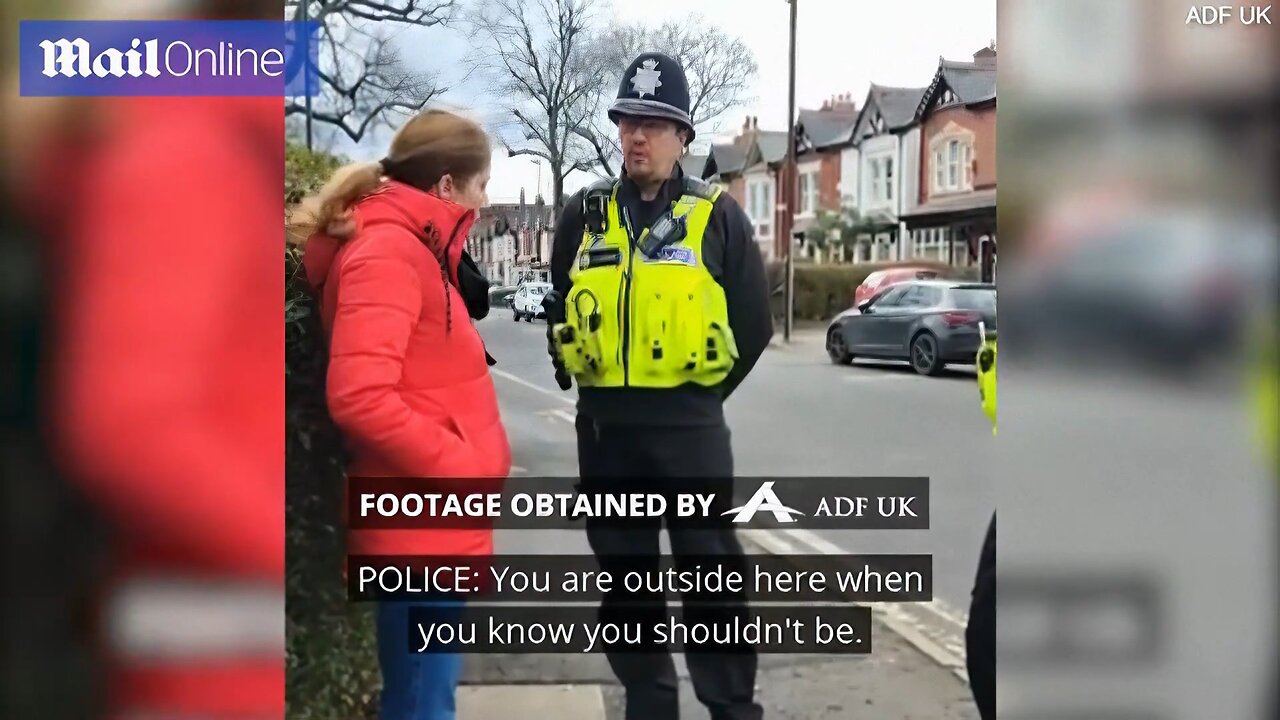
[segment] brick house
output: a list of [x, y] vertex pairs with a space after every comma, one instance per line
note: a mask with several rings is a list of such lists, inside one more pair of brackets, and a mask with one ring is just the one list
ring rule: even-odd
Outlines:
[[466, 241], [467, 250], [487, 278], [496, 285], [511, 285], [526, 279], [547, 280], [553, 224], [553, 209], [545, 204], [539, 195], [532, 204], [526, 202], [522, 189], [519, 203], [495, 203], [481, 209]]
[[[796, 200], [793, 233], [809, 233], [816, 221], [820, 211], [839, 212], [842, 202], [841, 193], [842, 153], [849, 143], [858, 115], [857, 109], [851, 95], [846, 93], [827, 100], [819, 110], [800, 109], [797, 119], [797, 178], [794, 196]], [[814, 245], [806, 240], [800, 245], [799, 256], [812, 258], [819, 256]]]
[[[744, 209], [752, 223], [763, 258], [773, 260], [783, 256], [786, 239], [779, 236], [780, 206], [782, 202], [780, 177], [787, 157], [787, 131], [759, 130], [757, 117], [748, 117], [732, 142], [712, 145], [701, 176], [728, 190]], [[840, 206], [841, 152], [848, 141], [857, 117], [856, 107], [849, 94], [829, 99], [819, 110], [799, 110], [797, 125], [797, 178], [795, 187], [796, 209], [793, 231], [798, 232], [808, 229], [816, 219], [818, 210], [837, 211]]]
[[926, 88], [900, 88], [877, 85], [872, 83], [842, 156], [842, 176], [840, 184], [844, 206], [856, 211], [859, 217], [870, 226], [870, 231], [859, 238], [853, 249], [853, 261], [874, 262], [904, 259], [908, 254], [905, 229], [901, 226], [900, 215], [914, 207], [919, 163], [919, 129], [914, 117]]
[[729, 143], [713, 145], [703, 173], [704, 178], [727, 189], [745, 210], [755, 231], [755, 238], [765, 259], [770, 260], [780, 255], [776, 236], [778, 216], [777, 203], [778, 174], [786, 157], [787, 132], [783, 131], [760, 131], [757, 117], [747, 117], [739, 134]]
[[915, 119], [920, 129], [920, 171], [918, 175], [918, 206], [903, 214], [904, 225], [911, 233], [912, 256], [941, 261], [960, 267], [980, 266], [984, 280], [993, 276], [996, 241], [996, 50], [986, 47], [974, 54], [973, 62], [955, 62], [941, 59], [933, 80], [918, 106]]

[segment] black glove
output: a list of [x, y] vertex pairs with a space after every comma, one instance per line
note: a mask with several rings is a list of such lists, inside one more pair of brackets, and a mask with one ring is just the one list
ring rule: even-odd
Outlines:
[[556, 348], [554, 330], [557, 324], [565, 322], [565, 310], [563, 296], [556, 291], [552, 290], [543, 297], [542, 305], [548, 319], [547, 326], [547, 347], [555, 372], [555, 378], [560, 389], [568, 391], [572, 386], [572, 379], [565, 367]]

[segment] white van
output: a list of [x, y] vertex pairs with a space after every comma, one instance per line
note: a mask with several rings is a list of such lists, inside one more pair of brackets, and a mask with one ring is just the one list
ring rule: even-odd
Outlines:
[[528, 282], [520, 285], [511, 302], [513, 313], [513, 320], [518, 321], [523, 318], [530, 322], [535, 318], [546, 318], [545, 311], [541, 304], [545, 296], [551, 289], [551, 284], [544, 282]]

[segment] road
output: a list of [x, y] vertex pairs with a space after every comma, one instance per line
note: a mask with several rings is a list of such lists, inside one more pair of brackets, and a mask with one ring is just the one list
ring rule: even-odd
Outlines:
[[[931, 478], [931, 529], [926, 531], [824, 531], [762, 536], [771, 531], [751, 531], [745, 540], [753, 550], [789, 553], [926, 553], [934, 555], [934, 604], [878, 606], [874, 655], [853, 660], [805, 659], [809, 672], [783, 656], [762, 656], [760, 690], [772, 717], [849, 717], [849, 703], [859, 704], [858, 717], [976, 718], [957, 670], [962, 666], [964, 613], [982, 539], [994, 507], [994, 483], [983, 474], [993, 436], [978, 403], [972, 368], [952, 369], [939, 378], [922, 378], [898, 363], [858, 363], [851, 367], [834, 367], [823, 353], [821, 331], [807, 330], [784, 345], [779, 337], [726, 407], [733, 439], [737, 475], [763, 476], [925, 475]], [[577, 474], [573, 420], [576, 394], [556, 388], [545, 348], [545, 322], [512, 322], [510, 311], [498, 309], [478, 325], [496, 362], [494, 377], [513, 448], [516, 475], [572, 476]], [[473, 658], [468, 681], [482, 684], [553, 683], [561, 703], [585, 702], [580, 717], [618, 717], [618, 693], [602, 657], [494, 658]], [[584, 537], [573, 531], [503, 531], [498, 536], [498, 552], [589, 553]], [[465, 702], [476, 708], [506, 701], [500, 692], [479, 686]], [[689, 693], [684, 718], [707, 717]]]

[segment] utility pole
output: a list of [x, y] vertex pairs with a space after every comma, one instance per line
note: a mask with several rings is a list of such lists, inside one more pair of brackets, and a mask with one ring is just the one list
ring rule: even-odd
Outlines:
[[540, 159], [532, 159], [531, 161], [537, 166], [538, 170], [537, 190], [535, 194], [535, 202], [538, 197], [542, 197], [541, 175], [542, 173], [542, 163]]
[[[309, 36], [303, 35], [304, 49], [304, 72], [305, 136], [307, 151], [313, 151], [313, 140], [312, 79], [314, 75], [314, 70], [310, 65], [310, 56], [309, 47], [305, 44], [310, 42]], [[309, 19], [309, 0], [300, 0], [299, 6], [304, 29]]]
[[784, 243], [784, 341], [789, 342], [791, 338], [793, 315], [794, 289], [794, 270], [792, 249], [794, 242], [792, 235], [796, 183], [796, 118], [795, 107], [797, 0], [787, 0], [790, 8], [789, 90], [788, 103], [788, 143], [783, 195], [784, 210], [780, 229]]

